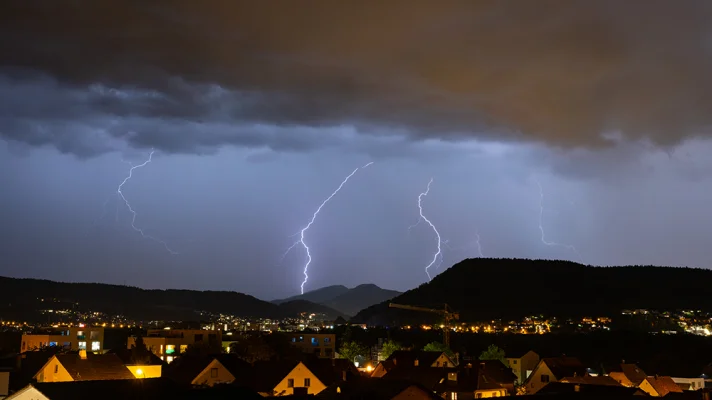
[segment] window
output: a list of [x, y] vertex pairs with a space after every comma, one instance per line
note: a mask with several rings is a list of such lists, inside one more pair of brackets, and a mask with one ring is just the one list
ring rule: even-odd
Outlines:
[[436, 367], [439, 367], [440, 366], [440, 362], [438, 361], [436, 361]]
[[452, 392], [451, 395], [451, 400], [457, 400], [457, 394], [456, 392]]
[[57, 342], [49, 342], [49, 346], [51, 347], [55, 347], [57, 346]]
[[100, 351], [101, 349], [101, 343], [98, 341], [93, 341], [91, 345], [91, 350], [94, 351]]
[[81, 339], [85, 339], [85, 336], [84, 331], [78, 331], [77, 334], [77, 338], [81, 340]]
[[217, 378], [218, 376], [218, 368], [211, 368], [210, 374], [211, 378]]
[[54, 373], [57, 374], [58, 372], [58, 365], [55, 365], [54, 368]]
[[185, 353], [187, 351], [187, 347], [189, 346], [186, 345], [180, 345], [180, 353]]
[[515, 365], [516, 365], [518, 361], [515, 359], [513, 361], [512, 359], [512, 364]]
[[195, 337], [195, 342], [202, 341], [203, 339], [203, 334], [196, 334]]
[[324, 343], [330, 343], [331, 341], [329, 337], [325, 337], [327, 338], [324, 338]]
[[545, 374], [542, 374], [541, 377], [541, 381], [542, 383], [546, 383], [549, 382], [549, 375]]
[[310, 387], [310, 378], [305, 378], [304, 381], [304, 387]]
[[313, 338], [315, 337], [311, 338], [311, 345], [314, 346], [319, 346], [319, 342], [318, 338]]
[[163, 354], [164, 348], [164, 346], [162, 345], [160, 345], [160, 352], [158, 353]]
[[167, 356], [166, 358], [166, 362], [169, 363], [171, 363], [173, 360], [174, 359], [173, 356]]
[[293, 388], [294, 386], [294, 379], [290, 379], [292, 378], [288, 379], [288, 386], [289, 388]]
[[79, 342], [78, 343], [78, 349], [81, 350], [86, 350], [86, 343], [85, 341], [81, 341]]
[[171, 354], [175, 353], [175, 345], [166, 345], [165, 355], [166, 354]]
[[98, 340], [99, 338], [99, 331], [90, 331], [90, 340]]

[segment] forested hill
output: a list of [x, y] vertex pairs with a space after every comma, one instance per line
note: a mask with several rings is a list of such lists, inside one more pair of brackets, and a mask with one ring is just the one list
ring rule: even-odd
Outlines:
[[[694, 309], [712, 311], [712, 271], [703, 269], [643, 266], [609, 267], [592, 267], [566, 261], [511, 259], [468, 259], [456, 264], [430, 281], [391, 300], [396, 303], [436, 308], [443, 308], [445, 302], [453, 309], [460, 312], [462, 321], [478, 321], [521, 317], [529, 315], [566, 316], [595, 316], [614, 315], [625, 309], [643, 308], [662, 310]], [[397, 323], [411, 323], [432, 322], [437, 317], [430, 314], [389, 308], [387, 301], [361, 311], [353, 318], [352, 322], [386, 325]]]
[[94, 283], [65, 283], [46, 280], [0, 277], [0, 291], [3, 299], [0, 303], [0, 318], [28, 320], [32, 318], [38, 318], [41, 310], [77, 309], [83, 311], [96, 311], [112, 314], [121, 314], [129, 318], [137, 320], [197, 320], [202, 318], [197, 311], [206, 311], [212, 313], [225, 313], [245, 317], [279, 318], [296, 316], [301, 312], [324, 312], [335, 318], [341, 314], [324, 306], [305, 301], [298, 304], [291, 303], [280, 306], [242, 293], [222, 291], [168, 290], [148, 290], [134, 287]]

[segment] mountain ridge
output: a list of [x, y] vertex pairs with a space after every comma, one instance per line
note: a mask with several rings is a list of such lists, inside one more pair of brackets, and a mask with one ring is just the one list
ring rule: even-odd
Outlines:
[[402, 293], [394, 290], [384, 289], [372, 283], [366, 283], [350, 288], [343, 285], [336, 285], [328, 286], [311, 291], [301, 295], [294, 296], [284, 299], [273, 300], [272, 302], [276, 304], [282, 304], [285, 302], [299, 300], [305, 300], [320, 304], [335, 310], [349, 316], [355, 315], [360, 311], [372, 305], [394, 297]]
[[[460, 313], [462, 321], [484, 321], [493, 319], [516, 318], [542, 314], [555, 317], [576, 316], [594, 317], [618, 314], [624, 309], [643, 308], [661, 310], [700, 309], [712, 311], [712, 290], [704, 283], [712, 280], [712, 271], [698, 268], [642, 266], [603, 267], [586, 266], [568, 261], [512, 259], [466, 259], [448, 269], [431, 280], [392, 299], [395, 303], [440, 309], [446, 303], [454, 310]], [[388, 300], [360, 311], [352, 318], [351, 322], [379, 325], [422, 323], [439, 318], [437, 314], [431, 314], [388, 308]]]

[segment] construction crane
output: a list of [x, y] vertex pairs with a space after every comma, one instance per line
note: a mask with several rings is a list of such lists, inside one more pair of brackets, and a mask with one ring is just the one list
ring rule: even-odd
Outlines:
[[455, 320], [459, 320], [460, 316], [458, 312], [451, 311], [446, 303], [443, 309], [434, 309], [416, 306], [398, 304], [394, 303], [389, 303], [389, 308], [395, 308], [416, 311], [426, 312], [439, 314], [444, 316], [445, 322], [445, 327], [443, 330], [443, 341], [445, 346], [449, 347], [450, 329], [450, 321]]

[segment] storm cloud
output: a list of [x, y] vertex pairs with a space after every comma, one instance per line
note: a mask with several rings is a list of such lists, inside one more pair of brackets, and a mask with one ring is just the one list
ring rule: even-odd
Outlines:
[[[565, 148], [609, 146], [611, 133], [630, 141], [645, 140], [660, 146], [673, 146], [686, 138], [708, 136], [712, 111], [712, 4], [703, 0], [664, 1], [548, 0], [533, 2], [499, 1], [407, 2], [313, 1], [274, 4], [248, 1], [122, 1], [68, 1], [12, 0], [3, 3], [0, 19], [0, 63], [6, 75], [1, 91], [17, 93], [0, 100], [0, 133], [6, 137], [31, 143], [48, 143], [77, 154], [107, 151], [102, 145], [87, 147], [86, 138], [103, 130], [136, 146], [150, 146], [167, 151], [201, 151], [227, 144], [305, 151], [321, 146], [325, 135], [296, 140], [293, 128], [311, 129], [349, 126], [364, 134], [380, 135], [402, 134], [412, 139], [527, 141]], [[179, 143], [144, 122], [154, 118], [185, 125]], [[54, 88], [58, 96], [45, 98], [17, 87], [39, 85]], [[255, 134], [255, 126], [275, 126], [274, 135]]]

